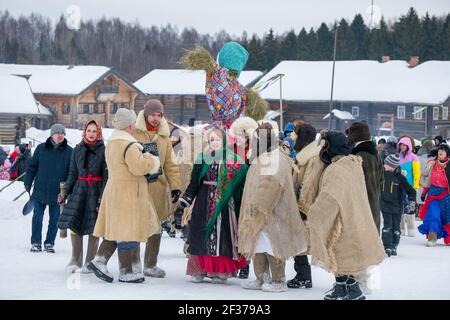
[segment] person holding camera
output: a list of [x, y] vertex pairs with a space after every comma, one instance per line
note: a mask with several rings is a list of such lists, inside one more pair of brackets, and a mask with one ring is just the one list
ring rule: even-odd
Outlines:
[[[133, 135], [136, 140], [143, 145], [144, 149], [150, 153], [159, 157], [161, 165], [159, 172], [156, 174], [146, 176], [149, 187], [149, 194], [152, 198], [159, 218], [161, 222], [167, 220], [170, 215], [170, 201], [175, 204], [178, 200], [181, 193], [180, 173], [170, 139], [170, 132], [168, 124], [164, 116], [164, 105], [158, 100], [154, 99], [150, 99], [145, 105], [143, 110], [139, 112], [136, 122], [136, 129]], [[160, 247], [162, 233], [158, 233], [150, 237], [146, 244], [144, 263], [144, 275], [154, 277], [161, 278], [165, 277], [165, 271], [157, 266], [157, 259]]]
[[119, 268], [119, 282], [140, 283], [145, 281], [142, 271], [140, 259], [140, 242], [146, 242], [149, 237], [160, 232], [160, 225], [152, 199], [147, 191], [148, 185], [145, 175], [157, 173], [160, 166], [159, 158], [145, 151], [141, 144], [131, 135], [135, 129], [136, 113], [125, 108], [119, 108], [112, 123], [115, 129], [112, 133], [105, 148], [105, 157], [108, 170], [108, 178], [103, 193], [98, 215], [93, 234], [96, 237], [104, 238], [95, 257], [87, 266], [98, 278], [107, 282], [113, 282], [113, 277], [107, 269], [107, 262], [118, 248]]

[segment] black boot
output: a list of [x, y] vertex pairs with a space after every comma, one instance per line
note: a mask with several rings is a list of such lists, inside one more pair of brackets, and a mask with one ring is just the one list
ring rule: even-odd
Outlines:
[[287, 282], [287, 286], [290, 288], [303, 288], [301, 287], [308, 288], [312, 288], [312, 281], [307, 279], [306, 280], [304, 279], [302, 280], [297, 274], [297, 276]]
[[344, 300], [344, 299], [347, 295], [347, 276], [342, 276], [344, 277], [336, 277], [336, 281], [333, 288], [328, 291], [332, 291], [330, 293], [325, 295], [324, 300]]
[[246, 267], [241, 269], [240, 268], [239, 277], [241, 279], [248, 279], [249, 275], [249, 266]]
[[311, 269], [308, 259], [307, 255], [301, 255], [294, 258], [294, 268], [297, 273], [295, 277], [287, 282], [287, 286], [290, 288], [312, 288]]
[[365, 300], [366, 298], [364, 294], [360, 288], [357, 281], [353, 278], [352, 277], [348, 277], [346, 284], [347, 284], [347, 294], [344, 299], [345, 300]]

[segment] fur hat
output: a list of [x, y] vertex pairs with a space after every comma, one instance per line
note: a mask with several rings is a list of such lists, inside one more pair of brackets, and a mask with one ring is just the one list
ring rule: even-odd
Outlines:
[[59, 133], [66, 134], [65, 130], [65, 126], [63, 124], [55, 123], [57, 124], [53, 124], [50, 130], [50, 135], [52, 136], [57, 133]]
[[371, 136], [369, 127], [367, 123], [365, 122], [355, 122], [344, 132], [347, 134], [349, 143], [353, 144], [360, 141], [364, 141], [371, 140]]
[[396, 168], [400, 166], [400, 159], [398, 154], [391, 154], [385, 158], [384, 163], [390, 167], [395, 169]]
[[257, 122], [260, 127], [262, 125], [268, 123], [270, 124], [275, 135], [278, 137], [280, 130], [279, 132], [279, 127], [277, 122], [272, 120], [270, 120], [262, 119]]
[[316, 128], [315, 128], [311, 125], [310, 124], [301, 122], [302, 123], [298, 123], [294, 131], [297, 136], [297, 139], [296, 139], [294, 148], [296, 152], [300, 152], [304, 147], [312, 142], [316, 139], [317, 132]]
[[153, 114], [154, 113], [161, 113], [161, 115], [164, 114], [164, 107], [162, 103], [159, 100], [155, 99], [151, 99], [147, 101], [147, 102], [144, 106], [144, 116], [146, 120], [148, 116]]
[[244, 131], [245, 135], [247, 136], [251, 136], [258, 126], [258, 123], [253, 119], [249, 117], [241, 117], [236, 120], [233, 123], [230, 128], [230, 135], [234, 137], [235, 137], [237, 132], [240, 130]]
[[321, 150], [319, 154], [321, 160], [326, 164], [331, 164], [332, 158], [339, 155], [343, 155], [345, 156], [350, 154], [350, 149], [347, 138], [342, 132], [334, 131], [323, 130], [321, 133], [321, 140], [325, 140], [325, 143]]
[[124, 108], [119, 108], [116, 113], [114, 118], [112, 122], [112, 125], [117, 129], [122, 130], [126, 128], [130, 125], [135, 123], [136, 119], [136, 115], [134, 111], [135, 110], [131, 110]]
[[422, 146], [424, 148], [430, 150], [432, 149], [434, 145], [432, 140], [428, 139], [428, 140], [423, 141]]

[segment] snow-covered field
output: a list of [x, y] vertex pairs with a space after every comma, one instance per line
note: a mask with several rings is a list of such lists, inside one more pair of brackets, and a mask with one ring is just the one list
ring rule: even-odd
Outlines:
[[[240, 287], [240, 279], [232, 279], [225, 285], [217, 285], [209, 283], [194, 284], [189, 281], [189, 277], [185, 275], [186, 259], [182, 251], [183, 241], [179, 238], [170, 238], [164, 232], [158, 265], [167, 271], [167, 276], [163, 279], [147, 278], [144, 284], [126, 284], [115, 282], [110, 284], [97, 279], [94, 275], [77, 273], [70, 275], [65, 272], [65, 267], [69, 260], [71, 250], [70, 239], [56, 239], [55, 254], [29, 252], [30, 244], [32, 214], [24, 217], [20, 212], [27, 199], [27, 194], [15, 202], [11, 200], [23, 191], [23, 185], [19, 182], [0, 193], [0, 299], [178, 299], [185, 300], [202, 299], [206, 300], [225, 299], [239, 300], [244, 299], [286, 299], [291, 300], [322, 299], [324, 294], [333, 285], [333, 276], [318, 268], [313, 266], [313, 289], [291, 289], [284, 293], [269, 293], [245, 290]], [[386, 259], [374, 273], [373, 284], [377, 287], [367, 299], [450, 299], [450, 247], [443, 246], [442, 239], [436, 248], [425, 247], [425, 240], [421, 235], [414, 238], [403, 237], [398, 251], [399, 256]], [[117, 278], [118, 272], [117, 254], [110, 259], [109, 269]], [[293, 259], [287, 262], [286, 275], [288, 279], [294, 276]], [[43, 239], [45, 235], [48, 218], [47, 213], [44, 220]], [[8, 181], [0, 181], [0, 187], [6, 185]], [[144, 246], [142, 243], [141, 248], [142, 259]], [[252, 270], [249, 278], [254, 279]]]

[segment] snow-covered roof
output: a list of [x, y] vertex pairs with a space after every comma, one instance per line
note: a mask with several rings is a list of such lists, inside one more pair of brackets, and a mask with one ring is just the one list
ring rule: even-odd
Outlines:
[[[134, 85], [146, 94], [163, 94], [186, 95], [205, 95], [205, 71], [195, 71], [183, 69], [155, 69], [150, 72], [135, 82]], [[255, 80], [262, 75], [262, 71], [242, 71], [239, 78], [240, 83], [245, 86]]]
[[0, 74], [0, 113], [19, 114], [29, 114], [34, 115], [38, 114], [51, 115], [51, 113], [45, 106], [39, 105], [34, 96], [26, 79], [22, 77], [11, 75], [4, 75]]
[[[352, 114], [346, 111], [336, 109], [332, 109], [332, 114], [339, 119], [344, 120], [355, 120], [355, 119]], [[330, 116], [329, 112], [327, 115], [325, 115], [323, 119], [325, 119], [329, 118], [329, 114]]]
[[[403, 103], [442, 104], [450, 97], [450, 61], [428, 61], [410, 69], [407, 62], [396, 60], [383, 63], [376, 61], [362, 61], [336, 61], [333, 99], [339, 101], [396, 102]], [[282, 98], [291, 101], [329, 101], [330, 97], [332, 72], [332, 61], [282, 61], [259, 80], [260, 82], [264, 81], [277, 74], [281, 73], [285, 75], [282, 80]], [[273, 100], [279, 99], [279, 84], [274, 84], [261, 91], [262, 98]]]
[[19, 75], [23, 75], [30, 76], [29, 81], [33, 93], [38, 94], [72, 95], [76, 95], [81, 93], [93, 83], [99, 79], [112, 69], [104, 66], [79, 66], [57, 65], [30, 65], [8, 64], [0, 64], [0, 74]]

